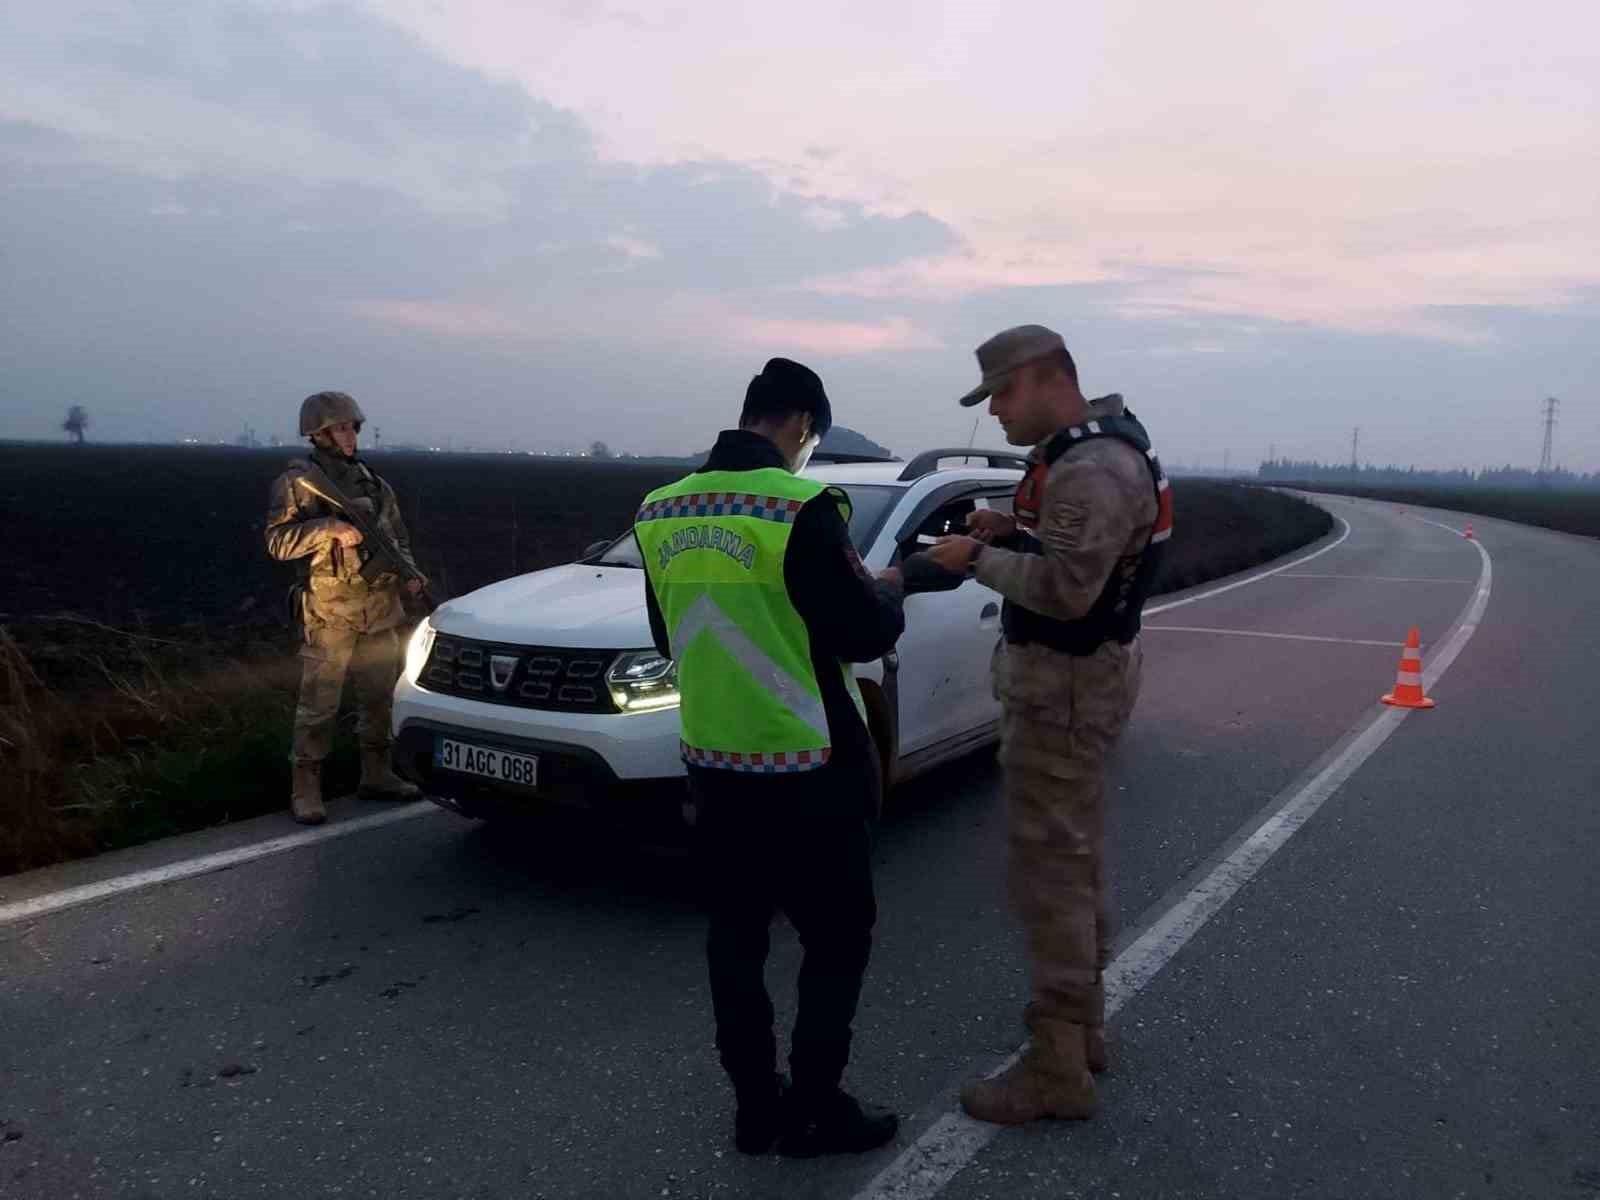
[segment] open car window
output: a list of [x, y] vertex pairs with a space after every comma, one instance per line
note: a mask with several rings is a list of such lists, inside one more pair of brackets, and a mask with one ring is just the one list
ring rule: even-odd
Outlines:
[[976, 507], [976, 497], [962, 497], [937, 508], [920, 523], [909, 539], [920, 548], [930, 546], [944, 536], [968, 533], [967, 519]]
[[[852, 511], [848, 527], [849, 537], [859, 553], [865, 554], [873, 537], [903, 491], [900, 487], [885, 485], [862, 485], [840, 486], [850, 499]], [[636, 538], [630, 529], [595, 557], [585, 560], [595, 565], [642, 569], [643, 561]]]
[[944, 536], [968, 533], [968, 516], [977, 508], [988, 508], [1010, 515], [1013, 507], [1013, 493], [1009, 491], [984, 491], [973, 487], [936, 505], [919, 518], [913, 517], [914, 523], [902, 528], [898, 534], [897, 558], [928, 548]]

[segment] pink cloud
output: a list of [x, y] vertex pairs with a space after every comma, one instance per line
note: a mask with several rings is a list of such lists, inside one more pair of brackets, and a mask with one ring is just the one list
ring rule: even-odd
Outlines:
[[901, 316], [872, 322], [833, 321], [784, 318], [734, 317], [729, 326], [731, 339], [749, 345], [787, 348], [790, 352], [845, 356], [889, 351], [934, 350], [943, 348], [939, 340]]
[[1006, 251], [981, 254], [969, 249], [943, 257], [923, 259], [810, 280], [803, 289], [824, 295], [876, 300], [940, 300], [992, 289], [1100, 282], [1118, 279], [1119, 274], [1079, 252], [1034, 247], [1031, 252]]
[[724, 299], [694, 293], [665, 297], [634, 297], [632, 301], [609, 294], [599, 300], [575, 297], [558, 311], [535, 313], [527, 309], [466, 302], [397, 300], [367, 300], [352, 307], [358, 315], [385, 325], [450, 338], [543, 340], [584, 335], [613, 325], [624, 316], [634, 317], [632, 340], [641, 346], [682, 343], [687, 338], [741, 352], [754, 348], [780, 353], [849, 356], [884, 352], [942, 349], [942, 342], [904, 317], [894, 316], [866, 322], [754, 316], [732, 310]]
[[[796, 10], [704, 0], [642, 34], [624, 35], [584, 10], [493, 0], [384, 0], [386, 8], [432, 43], [585, 115], [605, 156], [638, 163], [725, 159], [751, 165], [812, 201], [806, 217], [826, 229], [848, 201], [875, 212], [925, 211], [959, 232], [968, 246], [951, 256], [812, 280], [807, 291], [879, 302], [946, 302], [990, 290], [1118, 282], [1118, 315], [1229, 313], [1347, 330], [1400, 331], [1456, 342], [1477, 336], [1435, 310], [1466, 305], [1558, 308], [1600, 283], [1596, 104], [1600, 62], [1600, 5], [1567, 0], [1536, 6], [1463, 4], [1458, 0], [1345, 0], [1340, 4], [1027, 5], [1027, 39], [979, 6], [914, 6], [905, 0], [863, 6], [828, 0]], [[1061, 45], [1072, 45], [1071, 103], [1062, 101]], [[830, 63], [830, 88], [814, 93], [810, 76], [820, 55]], [[1007, 63], [972, 87], [976, 64]], [[697, 87], [677, 87], [683, 64], [692, 62]]]
[[451, 337], [510, 337], [526, 335], [530, 330], [527, 321], [489, 306], [446, 302], [380, 300], [361, 302], [353, 306], [355, 314], [384, 324]]

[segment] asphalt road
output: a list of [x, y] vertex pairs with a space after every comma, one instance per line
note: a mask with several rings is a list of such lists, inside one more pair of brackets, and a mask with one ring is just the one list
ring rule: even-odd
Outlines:
[[[984, 754], [916, 782], [899, 794], [879, 847], [880, 925], [846, 1084], [906, 1116], [898, 1144], [870, 1157], [801, 1162], [740, 1157], [730, 1145], [732, 1103], [714, 1060], [694, 873], [685, 857], [558, 824], [515, 835], [430, 812], [214, 872], [0, 925], [0, 1197], [719, 1197], [1600, 1196], [1600, 822], [1598, 542], [1473, 517], [1493, 564], [1492, 593], [1477, 632], [1460, 628], [1484, 572], [1478, 549], [1448, 529], [1464, 517], [1328, 497], [1349, 535], [1314, 561], [1150, 617], [1144, 695], [1115, 769], [1111, 833], [1126, 960], [1269, 816], [1378, 717], [1408, 626], [1420, 626], [1426, 651], [1472, 634], [1433, 691], [1438, 709], [1411, 714], [1116, 1013], [1101, 1116], [1087, 1125], [1040, 1124], [971, 1143], [941, 1175], [894, 1173], [928, 1147], [964, 1079], [993, 1068], [1020, 1045], [1025, 962], [1000, 892], [1003, 838], [994, 758]], [[0, 883], [0, 916], [9, 904], [289, 833], [286, 820], [270, 818]], [[783, 928], [768, 975], [787, 1022], [799, 947]], [[377, 811], [345, 800], [341, 820]]]

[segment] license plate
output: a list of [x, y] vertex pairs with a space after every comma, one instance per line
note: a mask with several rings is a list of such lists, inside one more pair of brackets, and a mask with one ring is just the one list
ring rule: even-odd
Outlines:
[[535, 787], [537, 779], [537, 756], [478, 746], [443, 737], [437, 740], [434, 761], [435, 767], [517, 786]]

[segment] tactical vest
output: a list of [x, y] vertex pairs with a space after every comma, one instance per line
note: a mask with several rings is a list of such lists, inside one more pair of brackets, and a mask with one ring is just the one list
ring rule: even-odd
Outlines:
[[[803, 505], [827, 489], [776, 467], [755, 470], [700, 472], [648, 494], [636, 517], [635, 531], [649, 578], [668, 630], [679, 681], [683, 758], [689, 765], [765, 774], [808, 771], [825, 765], [831, 754], [831, 738], [821, 690], [813, 665], [810, 632], [790, 599], [784, 579], [784, 561], [794, 522]], [[851, 668], [841, 661], [837, 667], [858, 710], [864, 710]], [[849, 504], [839, 495], [846, 518]]]
[[1036, 537], [1046, 481], [1051, 466], [1072, 447], [1097, 438], [1114, 437], [1137, 449], [1148, 467], [1157, 502], [1157, 515], [1147, 544], [1138, 554], [1119, 557], [1090, 612], [1075, 620], [1062, 620], [1044, 615], [1007, 600], [1003, 607], [1002, 626], [1007, 643], [1041, 645], [1076, 656], [1088, 656], [1108, 640], [1127, 645], [1140, 632], [1142, 608], [1148, 597], [1173, 523], [1172, 492], [1143, 425], [1130, 413], [1100, 417], [1059, 431], [1045, 444], [1040, 460], [1031, 464], [1014, 498], [1014, 514], [1018, 523], [1030, 535], [1021, 539], [1023, 552], [1043, 555], [1043, 545]]

